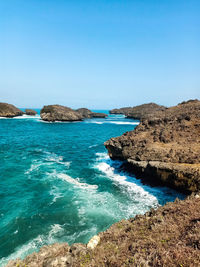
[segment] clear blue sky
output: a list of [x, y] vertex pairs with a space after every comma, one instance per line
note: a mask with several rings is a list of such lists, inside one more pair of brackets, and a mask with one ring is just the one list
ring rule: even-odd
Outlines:
[[45, 104], [52, 104], [57, 103], [73, 107], [106, 108], [129, 106], [150, 102], [155, 102], [169, 106], [190, 98], [200, 98], [200, 0], [79, 0], [0, 0], [0, 102], [9, 102], [21, 107], [41, 107]]

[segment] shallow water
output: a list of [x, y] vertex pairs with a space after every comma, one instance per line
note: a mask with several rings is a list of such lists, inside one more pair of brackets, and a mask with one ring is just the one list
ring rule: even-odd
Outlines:
[[71, 244], [75, 242], [81, 242], [86, 243], [94, 235], [108, 228], [111, 224], [124, 218], [128, 218], [143, 213], [152, 208], [162, 205], [168, 201], [173, 201], [176, 197], [183, 198], [184, 196], [171, 189], [160, 187], [151, 187], [143, 184], [132, 176], [120, 171], [120, 162], [110, 160], [103, 145], [105, 141], [112, 137], [118, 136], [127, 131], [133, 130], [139, 122], [127, 119], [120, 115], [111, 115], [106, 119], [94, 119], [71, 123], [46, 123], [41, 121], [39, 115], [35, 117], [23, 116], [12, 119], [0, 119], [0, 155], [1, 159], [0, 172], [0, 266], [4, 265], [10, 258], [23, 257], [44, 245], [56, 242], [67, 242]]

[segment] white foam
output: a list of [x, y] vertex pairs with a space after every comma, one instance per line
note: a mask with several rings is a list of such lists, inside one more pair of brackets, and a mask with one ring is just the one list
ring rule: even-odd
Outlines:
[[15, 119], [34, 119], [39, 120], [40, 119], [40, 115], [38, 114], [34, 116], [24, 114], [21, 116], [17, 116], [12, 118]]
[[[51, 165], [55, 163], [63, 165], [68, 168], [70, 167], [71, 162], [64, 162], [63, 160], [63, 156], [59, 156], [54, 153], [49, 152], [47, 151], [43, 151], [43, 153], [47, 155], [45, 159], [43, 160], [33, 160], [33, 161], [30, 167], [25, 173], [25, 174], [29, 174], [34, 171], [38, 170], [40, 167], [41, 166]], [[41, 152], [41, 150], [38, 150], [38, 152]]]
[[109, 159], [109, 157], [107, 153], [103, 152], [104, 153], [98, 152], [94, 154], [98, 157], [97, 158], [98, 161], [103, 160]]
[[[142, 185], [140, 181], [135, 178], [129, 176], [119, 171], [117, 171], [117, 168], [121, 166], [122, 163], [117, 161], [113, 162], [113, 161], [109, 159], [108, 155], [105, 153], [96, 153], [97, 157], [97, 160], [95, 165], [93, 166], [96, 168], [100, 171], [115, 183], [120, 186], [121, 190], [125, 190], [127, 195], [128, 192], [130, 198], [134, 198], [135, 201], [139, 203], [144, 203], [143, 212], [145, 212], [146, 211], [144, 207], [152, 207], [156, 208], [158, 205], [158, 201], [156, 197], [152, 194], [149, 192], [152, 191], [152, 193], [154, 189], [150, 190], [148, 186], [146, 186]], [[132, 214], [133, 212], [132, 208], [135, 208], [130, 206], [126, 209], [131, 209], [126, 213], [128, 214]], [[138, 210], [138, 207], [134, 207], [137, 208]]]
[[85, 183], [83, 183], [79, 182], [79, 178], [77, 178], [75, 179], [68, 175], [63, 173], [59, 173], [61, 174], [57, 174], [57, 177], [63, 179], [61, 180], [67, 181], [67, 182], [75, 185], [81, 188], [86, 189], [96, 189], [99, 187], [96, 185], [92, 185]]

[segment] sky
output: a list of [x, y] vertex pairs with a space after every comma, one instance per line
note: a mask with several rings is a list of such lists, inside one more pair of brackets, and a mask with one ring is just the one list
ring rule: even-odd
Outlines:
[[60, 104], [74, 108], [85, 107], [93, 109], [108, 109], [127, 106], [132, 106], [152, 102], [168, 106], [174, 105], [188, 99], [200, 98], [200, 0], [70, 0], [0, 0], [0, 102], [8, 102], [20, 107], [33, 107], [38, 108], [50, 104]]

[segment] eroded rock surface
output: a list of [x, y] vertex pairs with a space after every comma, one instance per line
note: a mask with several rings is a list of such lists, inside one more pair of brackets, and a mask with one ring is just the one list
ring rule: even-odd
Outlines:
[[14, 106], [14, 105], [6, 103], [0, 103], [0, 117], [5, 117], [12, 118], [14, 117], [23, 115], [23, 112], [19, 109]]
[[75, 111], [72, 109], [64, 106], [58, 105], [47, 105], [49, 106], [44, 106], [40, 113], [41, 119], [45, 121], [53, 122], [58, 121], [80, 121], [84, 118], [83, 117], [79, 112]]
[[137, 126], [135, 130], [128, 132], [117, 138], [112, 138], [105, 143], [105, 145], [108, 150], [109, 156], [113, 159], [118, 159], [127, 161], [130, 165], [130, 169], [134, 172], [143, 172], [144, 175], [153, 176], [166, 184], [181, 190], [191, 192], [200, 190], [200, 107], [200, 101], [196, 100], [180, 103], [179, 105], [155, 113], [143, 119], [141, 123]]

